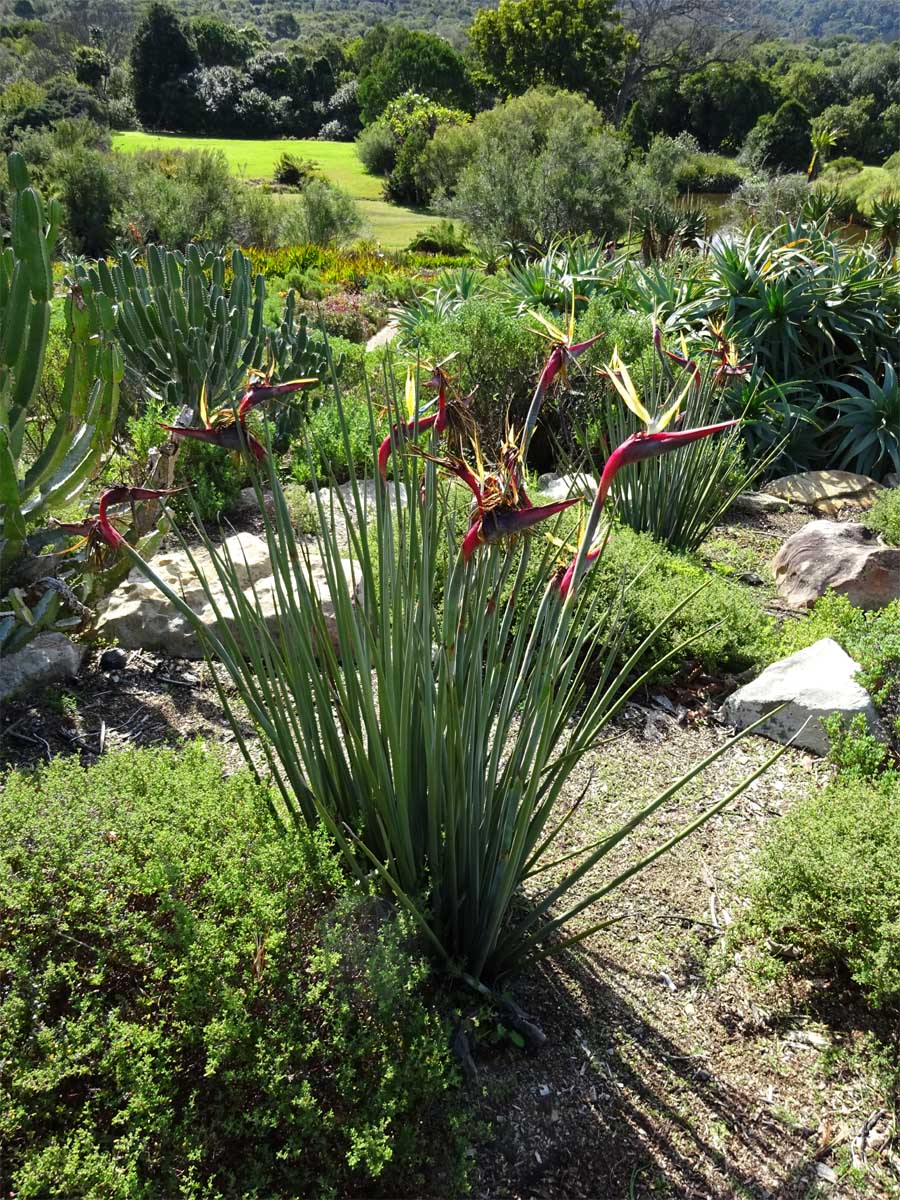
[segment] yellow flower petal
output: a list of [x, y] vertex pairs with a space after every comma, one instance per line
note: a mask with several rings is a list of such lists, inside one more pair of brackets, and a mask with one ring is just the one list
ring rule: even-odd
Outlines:
[[413, 368], [408, 365], [405, 389], [405, 404], [408, 421], [412, 421], [415, 415], [417, 394], [416, 389], [416, 383]]
[[612, 358], [606, 369], [608, 376], [628, 408], [643, 422], [649, 426], [652, 422], [652, 418], [638, 396], [637, 392], [627, 368], [619, 356], [618, 348], [614, 347]]
[[692, 372], [690, 378], [676, 399], [672, 406], [651, 423], [650, 432], [663, 432], [676, 416], [694, 381], [693, 373]]

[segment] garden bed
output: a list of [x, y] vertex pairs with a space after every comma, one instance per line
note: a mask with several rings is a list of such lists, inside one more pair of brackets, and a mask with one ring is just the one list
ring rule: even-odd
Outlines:
[[[761, 1007], [759, 992], [722, 941], [742, 905], [755, 852], [771, 821], [820, 788], [833, 768], [801, 752], [790, 751], [715, 820], [624, 886], [608, 908], [622, 920], [542, 970], [514, 983], [515, 999], [550, 1037], [544, 1049], [530, 1056], [516, 1045], [497, 1017], [458, 994], [447, 998], [449, 1009], [460, 1005], [472, 1039], [477, 1077], [466, 1081], [462, 1098], [477, 1118], [470, 1147], [473, 1195], [480, 1200], [667, 1196], [725, 1198], [896, 1197], [900, 1179], [887, 1097], [869, 1045], [876, 1034], [888, 1045], [892, 1032], [835, 981], [813, 981], [802, 995], [784, 995], [783, 1004]], [[102, 671], [99, 651], [92, 654], [78, 682], [52, 696], [9, 705], [4, 716], [3, 761], [21, 765], [76, 752], [86, 764], [120, 746], [170, 744], [198, 736], [224, 747], [226, 771], [242, 762], [206, 665], [132, 652], [120, 670]], [[722, 693], [722, 681], [689, 673], [629, 703], [600, 749], [582, 761], [560, 801], [563, 811], [588, 787], [558, 853], [596, 839], [728, 737], [711, 715]], [[638, 831], [637, 838], [578, 884], [584, 894], [720, 797], [771, 754], [771, 743], [754, 738], [710, 769]], [[769, 592], [771, 547], [802, 524], [806, 514], [792, 510], [760, 516], [732, 513], [710, 540], [709, 559], [761, 577]]]

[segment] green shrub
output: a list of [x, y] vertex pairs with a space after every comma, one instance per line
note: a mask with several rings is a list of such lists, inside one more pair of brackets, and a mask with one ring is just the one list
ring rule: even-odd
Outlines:
[[[308, 422], [308, 448], [301, 439], [294, 448], [291, 469], [292, 478], [298, 483], [308, 486], [314, 478], [324, 485], [330, 483], [332, 475], [336, 482], [344, 482], [353, 477], [371, 476], [376, 468], [372, 461], [369, 404], [362, 389], [354, 394], [344, 394], [344, 412], [347, 428], [347, 440], [345, 441], [337, 408], [332, 399], [328, 397]], [[387, 422], [381, 421], [385, 434], [387, 430]]]
[[848, 974], [876, 1008], [900, 1003], [900, 775], [890, 772], [873, 782], [856, 773], [843, 774], [823, 792], [817, 791], [798, 804], [779, 821], [762, 852], [749, 912], [737, 923], [731, 942], [748, 941], [757, 947], [758, 965], [772, 975], [785, 971], [778, 958], [794, 959], [796, 967], [817, 973], [829, 969]]
[[375, 175], [387, 175], [393, 170], [396, 160], [398, 145], [398, 137], [386, 121], [380, 120], [365, 128], [360, 134], [355, 143], [357, 155], [368, 173]]
[[311, 327], [322, 327], [330, 337], [338, 337], [352, 343], [365, 343], [375, 330], [375, 322], [370, 315], [386, 313], [386, 306], [379, 306], [365, 302], [361, 295], [344, 292], [336, 292], [324, 298], [323, 302], [301, 301], [296, 305], [298, 313], [306, 313]]
[[57, 760], [37, 775], [11, 774], [0, 802], [0, 1052], [4, 1102], [0, 1110], [0, 1187], [23, 1198], [88, 1197], [121, 1200], [416, 1195], [436, 1187], [430, 1147], [446, 1160], [457, 1145], [453, 1118], [436, 1110], [452, 1078], [444, 1032], [420, 999], [425, 967], [406, 950], [404, 928], [345, 878], [323, 838], [293, 830], [280, 836], [267, 808], [272, 799], [244, 772], [222, 779], [220, 764], [195, 744], [182, 752], [145, 750], [109, 755], [87, 771], [74, 760]]
[[848, 725], [837, 712], [828, 717], [823, 717], [822, 721], [829, 738], [829, 759], [839, 771], [870, 779], [878, 778], [889, 764], [889, 752], [887, 746], [873, 734], [869, 730], [865, 716], [861, 713], [856, 714]]
[[317, 166], [313, 160], [309, 160], [288, 152], [283, 152], [276, 161], [273, 172], [274, 181], [285, 186], [298, 188], [303, 186], [316, 176]]
[[478, 114], [473, 124], [472, 153], [461, 172], [449, 214], [463, 219], [478, 245], [493, 253], [505, 240], [542, 244], [561, 234], [591, 234], [604, 239], [622, 232], [628, 216], [629, 186], [626, 171], [626, 146], [589, 101], [572, 93], [532, 90]]
[[218, 521], [235, 506], [241, 491], [247, 482], [246, 468], [239, 459], [215, 446], [185, 438], [179, 447], [176, 482], [184, 481], [190, 491], [173, 497], [173, 511], [182, 523], [190, 519], [196, 506], [200, 519], [205, 523]]
[[456, 351], [454, 370], [465, 392], [475, 388], [474, 412], [488, 454], [492, 453], [495, 440], [502, 437], [508, 416], [510, 421], [521, 426], [534, 388], [534, 383], [547, 352], [547, 343], [537, 334], [538, 324], [527, 316], [514, 315], [500, 300], [476, 298], [464, 304], [450, 316], [427, 322], [422, 327], [420, 346], [422, 355], [438, 362]]
[[325, 247], [345, 245], [359, 235], [362, 227], [362, 220], [355, 202], [348, 191], [323, 179], [314, 179], [306, 185], [298, 199], [289, 206], [284, 214], [281, 229], [281, 241], [286, 244], [298, 243]]
[[881, 534], [886, 541], [895, 546], [900, 546], [900, 488], [892, 488], [883, 493], [868, 512], [863, 516], [863, 523], [869, 528]]
[[622, 656], [626, 658], [671, 610], [704, 583], [708, 585], [667, 626], [662, 635], [666, 647], [658, 643], [649, 658], [658, 657], [663, 649], [697, 637], [665, 670], [675, 673], [685, 662], [698, 663], [707, 673], [719, 674], [742, 671], [765, 657], [773, 627], [753, 593], [726, 579], [711, 576], [692, 558], [665, 550], [647, 534], [636, 533], [624, 526], [616, 528], [603, 555], [588, 577], [588, 586], [601, 590], [601, 607], [616, 607], [623, 583], [627, 589], [622, 602], [623, 637]]
[[699, 153], [687, 158], [676, 170], [676, 183], [679, 193], [729, 193], [738, 188], [749, 173], [734, 160], [722, 155]]

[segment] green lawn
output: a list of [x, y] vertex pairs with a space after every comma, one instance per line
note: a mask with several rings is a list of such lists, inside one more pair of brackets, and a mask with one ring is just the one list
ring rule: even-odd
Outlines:
[[388, 203], [382, 199], [381, 180], [365, 173], [357, 157], [352, 143], [294, 139], [251, 140], [158, 135], [136, 132], [114, 134], [113, 149], [125, 152], [152, 149], [218, 149], [223, 151], [233, 172], [249, 180], [271, 180], [275, 162], [283, 152], [288, 151], [316, 162], [323, 176], [347, 189], [357, 201], [368, 228], [367, 233], [389, 248], [401, 247], [433, 220], [428, 215], [402, 206]]

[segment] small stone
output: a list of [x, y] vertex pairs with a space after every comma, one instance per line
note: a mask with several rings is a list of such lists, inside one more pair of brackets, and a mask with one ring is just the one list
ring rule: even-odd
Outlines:
[[545, 473], [538, 478], [538, 491], [550, 502], [562, 501], [572, 496], [585, 495], [592, 495], [597, 491], [598, 481], [591, 475], [584, 473], [557, 475], [553, 473]]
[[882, 483], [884, 487], [891, 489], [900, 487], [900, 474], [896, 473], [890, 473], [883, 479]]
[[62, 683], [77, 676], [86, 654], [86, 647], [76, 644], [60, 632], [45, 632], [39, 634], [21, 650], [0, 659], [0, 700], [7, 700], [15, 696], [30, 694], [46, 687]]
[[777, 496], [761, 492], [748, 492], [739, 494], [734, 501], [732, 507], [736, 510], [754, 515], [765, 515], [773, 513], [780, 513], [786, 511], [789, 506], [787, 501]]
[[126, 667], [128, 656], [126, 652], [120, 648], [109, 648], [102, 653], [99, 663], [100, 669], [105, 672], [122, 670]]
[[758, 727], [757, 734], [783, 744], [790, 743], [824, 756], [829, 751], [829, 740], [820, 718], [838, 713], [847, 725], [858, 713], [864, 716], [871, 732], [881, 740], [884, 736], [874, 706], [867, 692], [855, 679], [860, 666], [832, 639], [826, 638], [766, 668], [757, 679], [732, 694], [720, 709], [720, 719], [738, 730], [743, 730], [781, 704], [785, 706]]
[[850, 603], [864, 609], [880, 609], [900, 596], [900, 549], [888, 547], [871, 531], [861, 524], [850, 522], [840, 523], [821, 520], [811, 522], [788, 539], [774, 558], [772, 566], [777, 590], [792, 608], [809, 608], [829, 589], [846, 596]]

